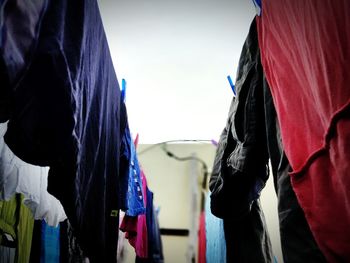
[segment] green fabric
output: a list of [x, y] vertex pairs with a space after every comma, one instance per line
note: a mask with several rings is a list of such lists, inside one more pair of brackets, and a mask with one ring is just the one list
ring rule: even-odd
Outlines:
[[16, 215], [17, 201], [15, 195], [11, 200], [7, 201], [0, 201], [0, 229], [1, 231], [9, 234], [15, 239], [16, 239], [16, 232], [15, 228], [16, 222]]
[[34, 223], [33, 217], [30, 211], [23, 203], [24, 195], [16, 194], [11, 200], [7, 201], [0, 201], [0, 230], [11, 235], [16, 241], [17, 247], [16, 252], [15, 263], [29, 263], [32, 239]]

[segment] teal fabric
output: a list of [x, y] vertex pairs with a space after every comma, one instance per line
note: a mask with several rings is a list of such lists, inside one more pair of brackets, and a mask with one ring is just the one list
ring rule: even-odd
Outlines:
[[41, 256], [41, 263], [59, 263], [60, 261], [60, 226], [55, 227], [49, 226], [43, 219], [41, 223], [42, 224], [41, 233], [41, 249], [42, 247]]
[[205, 205], [205, 217], [206, 239], [206, 263], [226, 263], [226, 245], [223, 226], [223, 220], [218, 218], [211, 214], [210, 205], [210, 194], [208, 193]]

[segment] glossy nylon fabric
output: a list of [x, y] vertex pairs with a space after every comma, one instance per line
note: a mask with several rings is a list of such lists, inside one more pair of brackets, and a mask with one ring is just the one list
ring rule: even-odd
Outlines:
[[350, 163], [350, 122], [349, 118], [350, 76], [348, 68], [350, 63], [350, 2], [346, 0], [332, 1], [328, 0], [322, 1], [312, 0], [308, 1], [298, 0], [293, 1], [281, 0], [272, 0], [262, 2], [262, 15], [257, 19], [258, 23], [259, 41], [263, 67], [268, 81], [270, 85], [281, 129], [284, 148], [293, 170], [291, 174], [292, 184], [300, 204], [304, 211], [309, 224], [317, 243], [329, 262], [346, 262], [350, 260], [350, 179], [349, 175]]
[[49, 1], [41, 26], [33, 57], [12, 93], [13, 105], [5, 140], [13, 152], [26, 162], [37, 165], [50, 166], [48, 185], [48, 190], [60, 200], [71, 223], [75, 234], [86, 256], [93, 262], [116, 262], [118, 219], [114, 210], [118, 210], [118, 177], [120, 133], [120, 92], [96, 0], [81, 0], [75, 1], [63, 0], [61, 1]]

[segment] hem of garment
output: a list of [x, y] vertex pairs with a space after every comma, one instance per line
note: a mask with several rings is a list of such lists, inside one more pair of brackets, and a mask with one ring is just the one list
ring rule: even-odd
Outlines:
[[306, 160], [301, 166], [301, 167], [289, 173], [291, 177], [295, 177], [296, 180], [306, 174], [307, 169], [311, 166], [312, 163], [316, 161], [318, 157], [328, 152], [331, 139], [333, 138], [336, 131], [336, 126], [339, 120], [341, 120], [343, 116], [343, 114], [350, 110], [350, 99], [349, 99], [346, 104], [334, 113], [330, 121], [330, 123], [326, 132], [324, 136], [324, 142], [321, 148], [320, 148], [316, 150], [312, 153], [310, 155]]
[[[350, 259], [350, 231], [348, 227], [350, 220], [349, 200], [350, 196], [347, 191], [350, 180], [346, 180], [346, 176], [344, 176], [344, 171], [348, 168], [342, 168], [342, 171], [337, 170], [337, 162], [342, 162], [347, 159], [350, 154], [348, 152], [340, 161], [333, 155], [339, 151], [338, 144], [345, 141], [344, 134], [348, 134], [348, 129], [344, 129], [347, 121], [347, 127], [349, 127], [350, 118], [348, 116], [343, 118], [342, 115], [338, 115], [337, 120], [333, 121], [335, 125], [343, 123], [343, 127], [334, 127], [329, 132], [337, 132], [338, 135], [328, 139], [328, 148], [318, 152], [308, 166], [305, 167], [301, 174], [291, 174], [291, 183], [299, 204], [303, 211], [312, 233], [318, 246], [328, 261], [329, 262], [344, 262]], [[349, 105], [343, 109], [348, 110], [347, 114], [350, 109]], [[331, 218], [327, 219], [325, 215], [331, 215]], [[333, 146], [335, 152], [332, 153]], [[342, 110], [341, 113], [346, 113]]]
[[139, 209], [135, 209], [127, 210], [125, 213], [125, 215], [130, 216], [137, 216], [143, 214], [145, 214], [146, 210], [145, 208], [137, 208]]

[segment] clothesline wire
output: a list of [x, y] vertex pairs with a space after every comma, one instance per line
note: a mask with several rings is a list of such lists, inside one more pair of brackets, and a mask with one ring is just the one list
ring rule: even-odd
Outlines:
[[174, 143], [178, 142], [179, 143], [184, 142], [188, 142], [205, 143], [212, 143], [212, 140], [203, 139], [205, 140], [197, 139], [180, 139], [176, 140], [171, 140], [165, 141], [158, 143], [152, 145], [146, 148], [141, 151], [138, 152], [138, 155], [141, 155], [153, 149], [162, 145], [168, 144], [170, 143]]
[[210, 143], [214, 145], [212, 146], [216, 146], [213, 141], [214, 140], [201, 140], [197, 139], [193, 140], [185, 139], [187, 140], [171, 140], [158, 143], [150, 146], [139, 152], [138, 151], [138, 155], [141, 155], [157, 147], [161, 147], [162, 150], [171, 158], [173, 158], [178, 161], [189, 161], [193, 160], [199, 162], [202, 166], [202, 172], [203, 176], [202, 187], [201, 207], [201, 211], [204, 211], [205, 193], [207, 189], [207, 183], [209, 174], [208, 171], [208, 167], [204, 160], [192, 155], [190, 156], [180, 157], [175, 154], [167, 149], [167, 144], [178, 142], [187, 142], [206, 143]]

